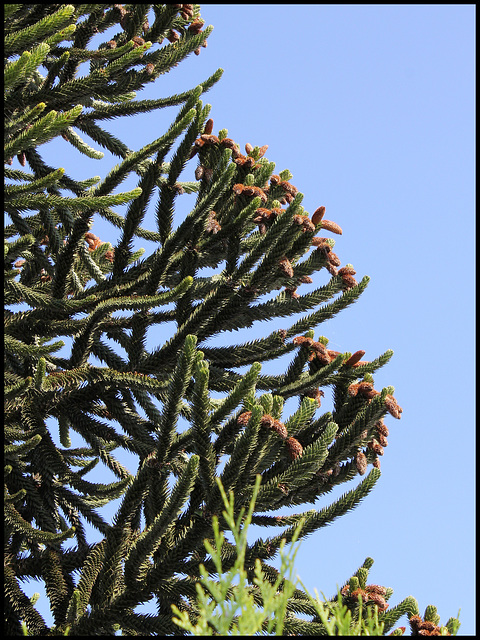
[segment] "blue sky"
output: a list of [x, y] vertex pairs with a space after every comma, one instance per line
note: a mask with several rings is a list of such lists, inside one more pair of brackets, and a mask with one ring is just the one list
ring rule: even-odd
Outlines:
[[[421, 615], [428, 604], [436, 604], [443, 624], [461, 608], [461, 635], [474, 635], [474, 229], [474, 5], [242, 5], [202, 4], [202, 17], [215, 27], [206, 47], [138, 95], [139, 99], [168, 96], [194, 87], [221, 66], [225, 71], [221, 81], [202, 98], [213, 106], [214, 134], [224, 127], [238, 144], [269, 145], [266, 157], [276, 163], [276, 173], [287, 168], [293, 173], [292, 183], [304, 194], [303, 204], [308, 213], [325, 204], [328, 218], [343, 227], [343, 236], [336, 236], [335, 251], [343, 262], [355, 265], [358, 280], [368, 274], [372, 281], [358, 302], [315, 330], [315, 334], [328, 336], [330, 348], [341, 351], [364, 349], [369, 360], [391, 348], [395, 351], [391, 362], [374, 376], [376, 389], [392, 384], [403, 413], [401, 420], [385, 419], [391, 432], [382, 462], [382, 476], [374, 490], [357, 509], [304, 540], [297, 556], [296, 570], [307, 588], [331, 595], [370, 555], [375, 561], [368, 581], [394, 588], [391, 607], [410, 594], [418, 599]], [[177, 113], [175, 109], [107, 123], [106, 127], [135, 150], [161, 135]], [[42, 147], [45, 158], [77, 179], [106, 174], [117, 161], [107, 154], [102, 162], [86, 159], [62, 141]], [[92, 229], [104, 240], [111, 240], [111, 230], [100, 224]], [[195, 160], [186, 170], [184, 179], [193, 179]], [[332, 495], [314, 505], [321, 508], [331, 503]], [[122, 184], [122, 191], [137, 185], [135, 180]]]

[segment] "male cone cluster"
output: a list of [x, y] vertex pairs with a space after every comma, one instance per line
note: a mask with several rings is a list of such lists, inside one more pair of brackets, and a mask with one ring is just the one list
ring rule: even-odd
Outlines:
[[[264, 414], [260, 421], [261, 426], [275, 431], [279, 436], [285, 442], [290, 460], [294, 460], [303, 454], [303, 447], [297, 439], [293, 437], [288, 437], [287, 429], [283, 423], [277, 419], [274, 419], [270, 414]], [[237, 419], [237, 422], [245, 426], [251, 418], [252, 413], [250, 410], [245, 412], [241, 413]]]

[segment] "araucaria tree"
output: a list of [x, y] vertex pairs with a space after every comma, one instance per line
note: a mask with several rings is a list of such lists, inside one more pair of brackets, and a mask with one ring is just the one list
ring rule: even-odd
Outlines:
[[[323, 205], [309, 215], [287, 169], [277, 174], [264, 146], [245, 145], [245, 154], [223, 129], [215, 133], [203, 96], [221, 76], [221, 70], [187, 92], [154, 100], [137, 100], [134, 92], [173, 69], [189, 54], [200, 54], [212, 27], [204, 27], [199, 5], [15, 4], [4, 6], [5, 174], [5, 440], [5, 633], [39, 635], [182, 635], [183, 631], [172, 622], [172, 604], [197, 619], [196, 588], [202, 563], [213, 576], [216, 571], [203, 540], [213, 541], [212, 516], [222, 519], [223, 502], [216, 479], [234, 493], [236, 513], [249, 504], [258, 474], [261, 482], [252, 522], [266, 528], [268, 536], [248, 545], [244, 564], [251, 579], [258, 558], [266, 579], [274, 583], [278, 574], [271, 564], [283, 538], [288, 542], [303, 517], [301, 537], [310, 535], [355, 507], [372, 489], [380, 475], [379, 457], [387, 444], [386, 414], [401, 418], [392, 386], [376, 391], [372, 375], [391, 358], [391, 351], [365, 362], [363, 350], [344, 354], [329, 349], [326, 337], [313, 335], [317, 326], [356, 301], [369, 282], [367, 276], [357, 282], [352, 265], [340, 266], [331, 235], [343, 233], [338, 225], [326, 219]], [[176, 105], [179, 112], [165, 133], [140, 150], [132, 150], [102, 127], [105, 121]], [[388, 632], [403, 614], [418, 614], [413, 597], [389, 609], [391, 589], [366, 584], [370, 558], [341, 590], [354, 615], [358, 608], [358, 595], [377, 608]], [[92, 172], [103, 147], [120, 159], [105, 178], [76, 179], [74, 168], [48, 166], [40, 146], [58, 137], [92, 160]], [[326, 631], [307, 596], [297, 589], [288, 604], [284, 629], [287, 634], [320, 635]], [[207, 339], [280, 317], [282, 328], [247, 343], [207, 346]], [[54, 622], [50, 628], [21, 586], [27, 579], [43, 580]], [[184, 194], [197, 194], [193, 208], [175, 228], [174, 213]], [[290, 353], [291, 360], [284, 373], [262, 375], [262, 365]], [[99, 238], [95, 224], [100, 218], [120, 231], [115, 245]], [[333, 487], [361, 476], [358, 485], [328, 505], [324, 499]], [[417, 631], [434, 632], [439, 621], [433, 609], [415, 621]], [[319, 272], [327, 274], [323, 284], [302, 295], [302, 286]], [[156, 243], [151, 256], [133, 249], [136, 237]], [[138, 187], [123, 194], [117, 188], [128, 175], [138, 175]], [[222, 551], [225, 570], [235, 562], [235, 546], [226, 543]], [[113, 481], [101, 484], [87, 474], [98, 464]], [[321, 413], [321, 402], [325, 387], [331, 389], [333, 410]], [[137, 467], [129, 470], [120, 460], [122, 449], [137, 457]], [[289, 417], [282, 412], [285, 400], [298, 397], [298, 406]], [[308, 504], [316, 508], [280, 516], [282, 508]], [[120, 498], [114, 517], [106, 520], [104, 506]], [[136, 611], [139, 605], [152, 601], [152, 615]], [[98, 530], [96, 541], [89, 540], [86, 524]], [[153, 329], [157, 343], [152, 351], [146, 342]], [[82, 439], [83, 446], [72, 446], [71, 433]], [[85, 61], [90, 68], [83, 76], [76, 72]], [[126, 204], [124, 216], [115, 210]]]

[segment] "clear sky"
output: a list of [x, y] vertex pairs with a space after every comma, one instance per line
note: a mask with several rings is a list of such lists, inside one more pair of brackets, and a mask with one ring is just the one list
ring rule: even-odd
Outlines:
[[[164, 97], [194, 87], [220, 67], [226, 71], [218, 84], [202, 99], [211, 104], [215, 132], [224, 127], [238, 144], [269, 145], [266, 157], [276, 163], [276, 173], [287, 168], [293, 173], [292, 183], [304, 194], [303, 206], [311, 214], [319, 205], [326, 205], [326, 217], [343, 227], [343, 236], [336, 236], [335, 251], [343, 262], [355, 265], [358, 280], [368, 274], [372, 281], [357, 303], [315, 330], [315, 334], [328, 336], [332, 350], [365, 350], [368, 361], [391, 348], [395, 351], [391, 362], [374, 376], [376, 389], [392, 384], [403, 413], [401, 420], [386, 417], [391, 436], [382, 461], [382, 476], [373, 491], [356, 509], [304, 540], [297, 556], [297, 573], [310, 591], [316, 588], [330, 596], [370, 555], [375, 561], [368, 582], [393, 587], [392, 607], [410, 594], [417, 598], [422, 616], [427, 604], [436, 604], [443, 624], [461, 608], [461, 635], [474, 635], [474, 223], [474, 37], [475, 5], [400, 5], [202, 4], [202, 17], [215, 27], [206, 47], [139, 94], [138, 98]], [[105, 126], [134, 150], [160, 136], [176, 114], [175, 109], [109, 123]], [[63, 142], [43, 146], [45, 157], [77, 179], [106, 174], [115, 162], [107, 153], [103, 161], [87, 160]], [[111, 230], [99, 225], [93, 229], [105, 241]], [[332, 502], [331, 494], [314, 505], [321, 509]], [[193, 180], [194, 160], [183, 177]], [[136, 180], [122, 184], [122, 190], [136, 186]]]

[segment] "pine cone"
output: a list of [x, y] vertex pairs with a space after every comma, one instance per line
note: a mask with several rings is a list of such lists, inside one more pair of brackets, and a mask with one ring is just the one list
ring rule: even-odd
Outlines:
[[262, 427], [268, 428], [276, 432], [282, 439], [286, 439], [288, 435], [287, 430], [284, 424], [280, 421], [273, 418], [270, 414], [266, 414], [262, 416], [260, 423]]
[[213, 123], [214, 125], [213, 119], [209, 118], [207, 121], [204, 128], [204, 134], [208, 134], [206, 135], [212, 134], [213, 128]]
[[247, 425], [251, 417], [252, 413], [251, 411], [246, 411], [239, 415], [237, 419], [237, 423], [242, 425], [245, 426]]
[[365, 355], [365, 351], [361, 350], [354, 352], [354, 354], [343, 364], [350, 366], [352, 366], [357, 363]]
[[292, 266], [290, 262], [287, 257], [283, 257], [279, 262], [280, 269], [288, 276], [291, 278], [294, 274]]
[[368, 463], [367, 464], [367, 459], [363, 451], [358, 451], [355, 458], [356, 465], [358, 472], [360, 475], [364, 475], [367, 469]]
[[315, 226], [321, 222], [326, 210], [325, 206], [321, 206], [317, 208], [312, 216], [311, 220]]
[[398, 404], [395, 399], [392, 395], [387, 395], [385, 398], [385, 405], [389, 413], [395, 418], [400, 419], [403, 410]]
[[324, 219], [321, 222], [321, 228], [330, 231], [336, 234], [341, 235], [344, 233], [343, 232], [340, 226], [334, 222]]
[[292, 437], [288, 437], [285, 441], [288, 451], [289, 456], [292, 461], [303, 455], [303, 448], [299, 441]]

